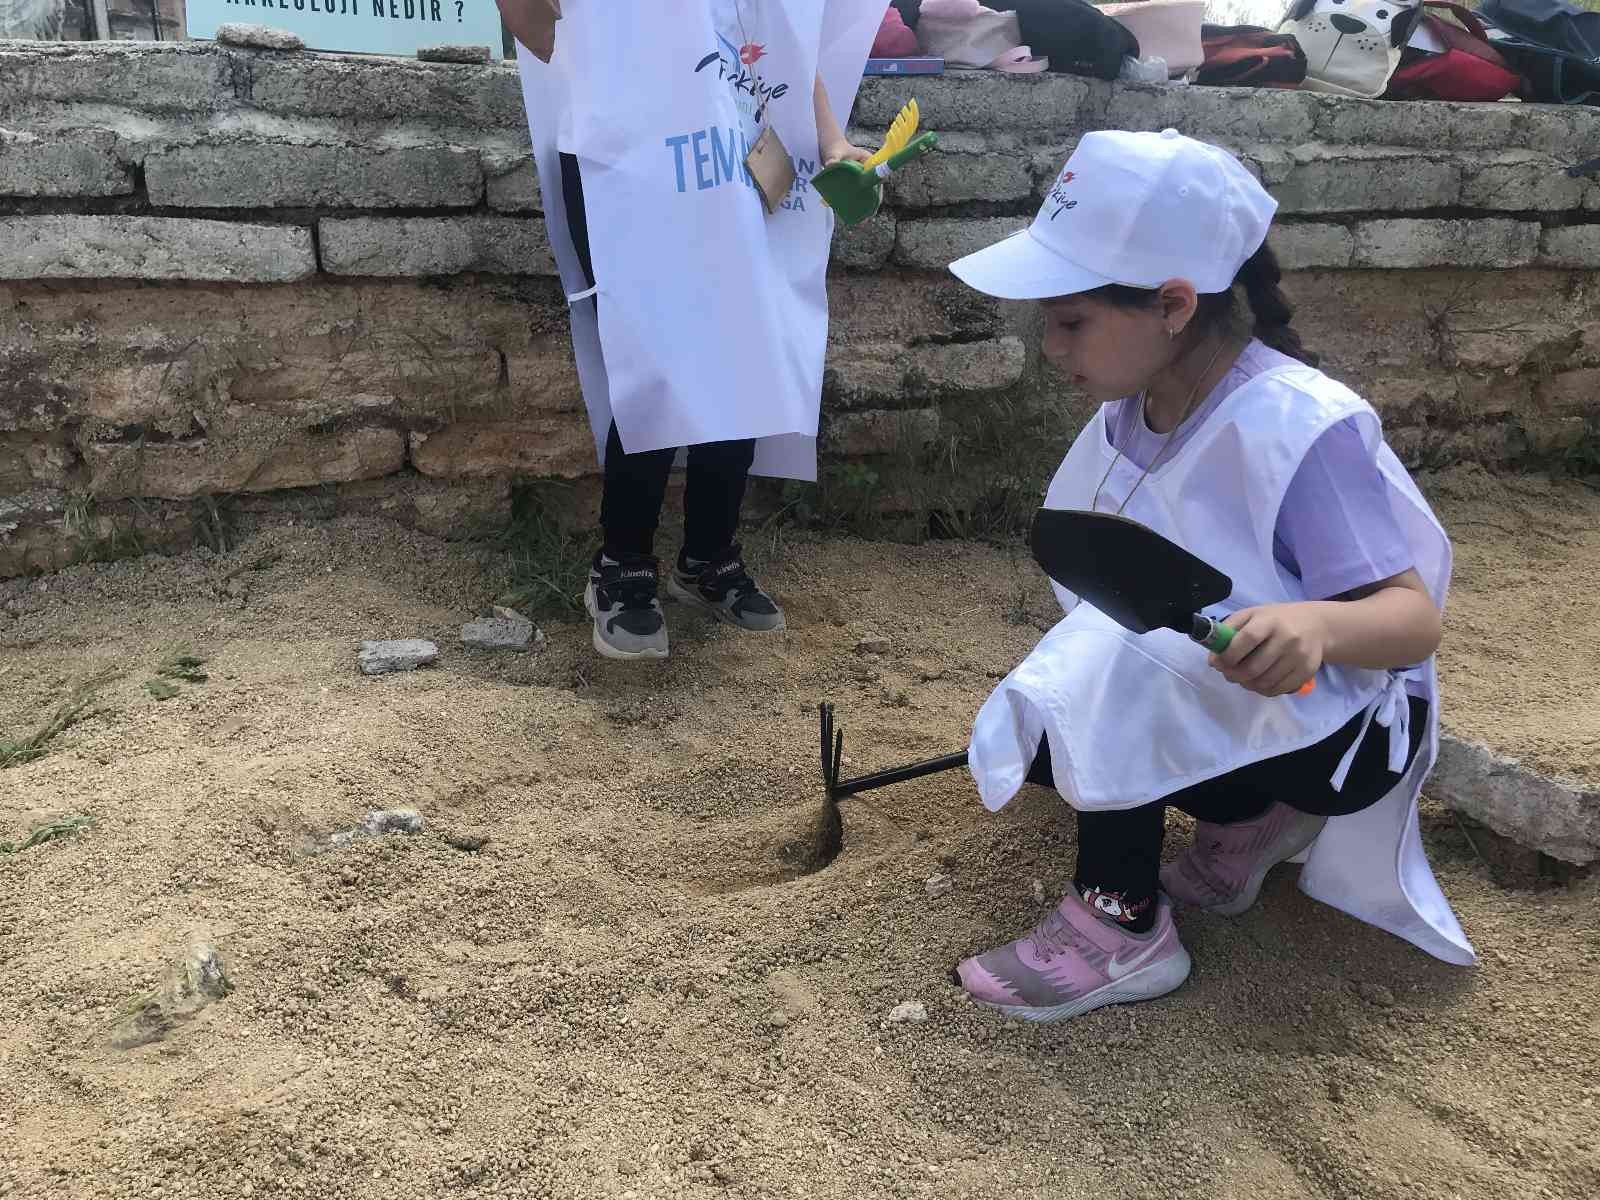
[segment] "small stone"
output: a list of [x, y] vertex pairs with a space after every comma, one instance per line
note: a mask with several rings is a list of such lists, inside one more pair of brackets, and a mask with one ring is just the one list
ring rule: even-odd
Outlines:
[[223, 23], [217, 27], [215, 40], [220, 43], [240, 47], [289, 51], [298, 51], [304, 49], [305, 44], [302, 38], [291, 32], [260, 24], [242, 23]]
[[946, 676], [946, 669], [936, 664], [922, 663], [917, 666], [917, 675], [920, 682], [926, 683], [941, 680]]
[[473, 621], [462, 626], [460, 636], [463, 644], [472, 647], [491, 650], [526, 650], [533, 639], [535, 630], [532, 623], [519, 619], [510, 620], [498, 617]]
[[388, 810], [376, 810], [369, 812], [362, 822], [361, 831], [371, 836], [379, 836], [391, 833], [414, 834], [422, 832], [424, 825], [423, 817], [417, 809], [401, 808]]
[[227, 595], [233, 598], [244, 598], [248, 591], [248, 586], [242, 577], [234, 577], [227, 580], [224, 585], [224, 589]]
[[1368, 1002], [1376, 1006], [1386, 1008], [1395, 1006], [1396, 1000], [1393, 992], [1384, 985], [1367, 983], [1363, 982], [1358, 985], [1357, 990], [1359, 995]]
[[227, 974], [225, 964], [214, 947], [206, 943], [193, 944], [187, 956], [175, 964], [169, 974], [167, 998], [177, 1008], [186, 1012], [195, 1011], [211, 1001], [223, 998], [233, 990], [233, 984]]
[[432, 663], [437, 659], [439, 651], [435, 643], [420, 638], [383, 641], [362, 641], [357, 659], [362, 673], [372, 675], [413, 670]]
[[781, 1011], [775, 1011], [768, 1015], [766, 1022], [769, 1027], [773, 1029], [782, 1029], [787, 1027], [790, 1023], [791, 1019], [788, 1014], [780, 1010]]
[[489, 46], [473, 45], [442, 45], [440, 46], [420, 48], [416, 51], [417, 59], [425, 62], [446, 63], [485, 64], [490, 61], [491, 53]]
[[1035, 879], [1031, 881], [1031, 890], [1035, 903], [1044, 903], [1047, 894], [1041, 881]]
[[903, 689], [884, 688], [881, 693], [882, 702], [892, 707], [910, 707], [911, 701], [909, 693]]
[[930, 898], [940, 898], [952, 892], [955, 886], [955, 881], [950, 875], [940, 873], [932, 876], [927, 879], [925, 886], [927, 894]]
[[456, 849], [466, 852], [477, 852], [484, 848], [491, 840], [488, 835], [447, 835], [445, 839], [446, 843]]
[[869, 665], [863, 664], [855, 664], [851, 670], [852, 676], [859, 681], [867, 683], [877, 683], [881, 678], [880, 672]]
[[888, 1015], [887, 1020], [891, 1023], [920, 1023], [928, 1020], [928, 1014], [925, 1006], [922, 1002], [908, 1001], [895, 1006]]
[[862, 655], [874, 654], [881, 655], [887, 654], [890, 650], [892, 645], [891, 639], [887, 637], [873, 634], [869, 634], [858, 641], [856, 645], [856, 653]]
[[1328, 1081], [1327, 1087], [1329, 1099], [1337, 1103], [1342, 1102], [1345, 1095], [1345, 1090], [1343, 1084], [1335, 1078]]
[[130, 1049], [162, 1039], [180, 1023], [211, 1003], [228, 995], [234, 988], [223, 961], [213, 946], [200, 942], [192, 945], [185, 957], [171, 964], [159, 989], [135, 1000], [124, 1008], [111, 1033], [111, 1044], [120, 1049]]
[[725, 1185], [733, 1184], [738, 1176], [729, 1164], [718, 1162], [711, 1165], [711, 1172], [717, 1181]]

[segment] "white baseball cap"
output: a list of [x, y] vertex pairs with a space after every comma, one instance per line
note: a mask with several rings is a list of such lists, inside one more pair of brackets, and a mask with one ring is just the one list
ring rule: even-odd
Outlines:
[[1278, 204], [1231, 154], [1170, 129], [1160, 132], [1093, 131], [1082, 136], [1029, 228], [951, 264], [952, 272], [971, 287], [1001, 299], [1032, 300], [1075, 294], [1115, 283], [1153, 289], [1172, 279], [1188, 280], [1200, 294], [1227, 291], [1242, 266], [1264, 242]]

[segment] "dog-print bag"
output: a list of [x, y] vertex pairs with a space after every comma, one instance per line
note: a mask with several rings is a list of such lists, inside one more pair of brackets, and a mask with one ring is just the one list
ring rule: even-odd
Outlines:
[[1293, 35], [1306, 55], [1307, 73], [1303, 87], [1307, 90], [1374, 99], [1384, 92], [1423, 9], [1420, 3], [1397, 4], [1384, 0], [1294, 0], [1277, 31]]

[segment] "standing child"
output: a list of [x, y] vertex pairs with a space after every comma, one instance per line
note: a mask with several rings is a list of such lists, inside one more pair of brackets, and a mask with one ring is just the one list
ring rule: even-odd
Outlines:
[[843, 131], [884, 6], [882, 0], [677, 0], [673, 3], [623, 4], [603, 0], [498, 0], [506, 22], [525, 48], [518, 54], [551, 246], [568, 293], [577, 365], [604, 475], [600, 517], [604, 538], [592, 561], [585, 597], [596, 652], [615, 659], [661, 659], [670, 652], [654, 542], [671, 471], [680, 454], [686, 467], [684, 538], [665, 586], [673, 598], [740, 629], [764, 633], [785, 628], [782, 610], [747, 571], [736, 535], [750, 474], [815, 480], [817, 431], [828, 320], [826, 270], [834, 218], [809, 187], [814, 172], [837, 160], [867, 158]]
[[[1309, 850], [1300, 884], [1309, 894], [1457, 964], [1475, 960], [1420, 847], [1416, 799], [1437, 752], [1438, 694], [1434, 662], [1452, 557], [1448, 539], [1383, 436], [1368, 403], [1317, 370], [1295, 334], [1266, 235], [1277, 204], [1227, 152], [1169, 131], [1161, 133], [1092, 132], [1081, 139], [1029, 229], [951, 265], [968, 285], [998, 298], [1043, 301], [1045, 357], [1104, 405], [1074, 443], [1048, 489], [1047, 507], [1117, 512], [1151, 527], [1231, 576], [1232, 645], [1217, 656], [1170, 630], [1135, 636], [1058, 586], [1066, 616], [993, 692], [976, 719], [969, 760], [985, 805], [997, 810], [1027, 781], [1054, 786], [1078, 811], [1079, 849], [1073, 889], [1031, 934], [959, 964], [956, 979], [979, 1002], [1030, 1020], [1058, 1021], [1110, 1003], [1155, 998], [1180, 986], [1191, 966], [1173, 923], [1171, 900], [1231, 917], [1251, 907], [1269, 868]], [[1167, 868], [1159, 864], [1168, 806], [1195, 817], [1194, 843]], [[1235, 322], [1234, 292], [1242, 289], [1253, 319], [1250, 334]]]

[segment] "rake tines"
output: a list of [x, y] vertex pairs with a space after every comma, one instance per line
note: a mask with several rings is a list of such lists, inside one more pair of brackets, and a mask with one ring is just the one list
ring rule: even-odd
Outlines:
[[824, 785], [830, 799], [836, 798], [842, 761], [842, 732], [835, 729], [833, 707], [828, 701], [819, 704], [821, 744], [821, 767]]
[[823, 702], [819, 704], [821, 769], [828, 802], [834, 803], [843, 798], [888, 784], [909, 780], [966, 765], [968, 758], [966, 751], [904, 766], [875, 772], [848, 780], [841, 780], [843, 734], [835, 726], [832, 703]]

